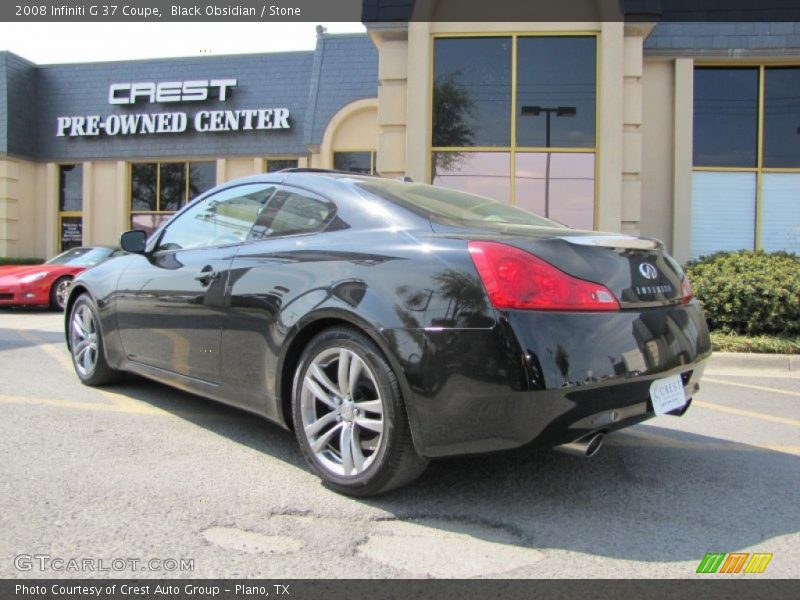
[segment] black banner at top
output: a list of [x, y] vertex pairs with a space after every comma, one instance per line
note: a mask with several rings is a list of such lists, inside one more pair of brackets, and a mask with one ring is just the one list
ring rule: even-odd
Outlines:
[[146, 0], [142, 1], [108, 0], [13, 0], [0, 5], [0, 21], [17, 22], [220, 22], [353, 22], [397, 24], [414, 21], [517, 22], [548, 21], [705, 22], [800, 22], [800, 2], [796, 0], [195, 0]]

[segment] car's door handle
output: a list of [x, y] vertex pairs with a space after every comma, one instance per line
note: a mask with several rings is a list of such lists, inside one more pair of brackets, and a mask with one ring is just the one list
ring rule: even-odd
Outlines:
[[217, 271], [212, 270], [209, 266], [202, 271], [200, 275], [196, 276], [195, 279], [200, 282], [205, 286], [209, 285], [211, 282], [220, 278], [221, 274]]

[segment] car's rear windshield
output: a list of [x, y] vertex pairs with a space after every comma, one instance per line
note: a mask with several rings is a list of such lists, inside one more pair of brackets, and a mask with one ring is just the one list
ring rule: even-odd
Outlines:
[[489, 226], [520, 225], [564, 228], [564, 225], [535, 214], [482, 196], [435, 186], [378, 178], [359, 178], [354, 182], [357, 187], [428, 218], [442, 223], [467, 226], [474, 225]]
[[95, 265], [109, 257], [113, 250], [106, 248], [85, 248], [81, 247], [68, 250], [56, 256], [45, 263], [55, 265], [62, 264], [66, 264], [74, 266], [83, 266], [87, 267]]

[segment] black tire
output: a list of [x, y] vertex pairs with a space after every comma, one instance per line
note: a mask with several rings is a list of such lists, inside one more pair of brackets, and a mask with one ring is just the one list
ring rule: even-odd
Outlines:
[[49, 306], [51, 310], [62, 312], [64, 311], [69, 289], [73, 278], [70, 276], [63, 276], [56, 280], [51, 287], [50, 292]]
[[[68, 323], [69, 349], [75, 371], [82, 383], [89, 386], [103, 386], [120, 382], [125, 376], [124, 372], [110, 367], [105, 356], [104, 345], [97, 310], [89, 294], [82, 294], [76, 299], [71, 308]], [[90, 340], [95, 346], [91, 350], [91, 342], [85, 351], [93, 360], [87, 361], [85, 354], [80, 352], [81, 348], [80, 342]], [[75, 321], [76, 317], [81, 320], [82, 328], [76, 326]], [[88, 324], [91, 317], [91, 326]]]
[[[414, 448], [402, 395], [396, 375], [376, 344], [360, 331], [345, 327], [337, 327], [323, 331], [311, 340], [301, 356], [294, 377], [292, 408], [296, 436], [306, 460], [328, 488], [341, 493], [359, 497], [373, 496], [407, 484], [417, 478], [427, 467], [428, 461], [417, 454]], [[328, 387], [322, 390], [340, 407], [335, 410], [321, 401], [304, 382], [314, 364], [319, 369], [321, 360], [343, 350], [349, 352], [351, 365], [353, 354], [362, 361], [357, 379], [357, 388], [352, 394], [341, 394], [336, 399]], [[345, 474], [337, 471], [335, 446], [344, 444], [344, 429], [350, 427], [351, 450], [349, 457], [355, 457], [356, 453], [363, 459], [366, 452], [370, 453], [363, 462], [363, 470]], [[312, 449], [312, 442], [306, 434], [306, 425], [318, 418], [317, 409], [335, 418], [329, 425], [312, 435], [317, 443], [333, 430], [339, 428], [321, 451]], [[382, 430], [377, 441], [368, 438], [377, 434], [359, 424], [365, 421], [376, 422], [376, 415], [382, 422]], [[377, 392], [382, 409], [380, 415], [359, 408], [369, 403], [377, 409], [373, 395]], [[346, 461], [340, 448], [339, 457], [343, 471], [354, 464], [353, 460]], [[328, 369], [338, 369], [339, 360], [333, 358]], [[339, 414], [346, 408], [353, 409], [343, 417]], [[334, 386], [341, 390], [341, 382], [338, 378]]]

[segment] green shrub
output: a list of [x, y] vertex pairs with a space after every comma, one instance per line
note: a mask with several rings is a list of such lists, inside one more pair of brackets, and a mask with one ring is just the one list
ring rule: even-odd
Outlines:
[[785, 252], [769, 253], [742, 250], [735, 252], [719, 252], [687, 263], [686, 271], [694, 290], [695, 295], [703, 305], [710, 329], [723, 333], [794, 335], [800, 334], [800, 257]]
[[31, 265], [42, 264], [45, 260], [40, 258], [22, 257], [4, 257], [0, 256], [0, 265]]

